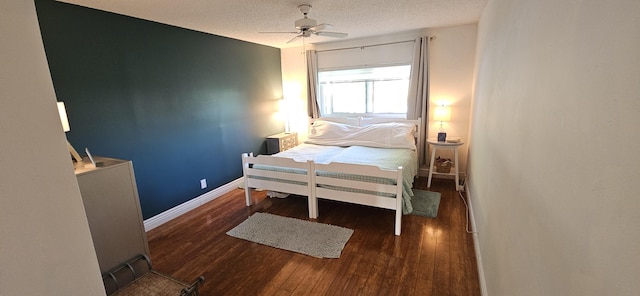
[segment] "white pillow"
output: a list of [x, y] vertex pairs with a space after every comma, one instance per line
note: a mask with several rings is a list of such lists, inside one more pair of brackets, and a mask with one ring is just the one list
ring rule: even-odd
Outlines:
[[312, 124], [308, 139], [305, 143], [321, 145], [344, 146], [362, 146], [384, 148], [402, 148], [416, 150], [413, 134], [415, 128], [414, 124], [393, 122], [374, 124], [361, 127], [321, 120], [317, 120]]

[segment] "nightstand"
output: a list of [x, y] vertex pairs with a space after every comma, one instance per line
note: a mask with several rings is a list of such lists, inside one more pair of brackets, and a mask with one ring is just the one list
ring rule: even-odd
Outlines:
[[[462, 190], [462, 186], [459, 185], [459, 175], [458, 152], [458, 147], [464, 144], [462, 141], [453, 143], [449, 142], [440, 142], [435, 139], [428, 139], [427, 142], [432, 147], [427, 187], [428, 188], [430, 187], [433, 175], [447, 175], [455, 177], [455, 185], [456, 191]], [[434, 167], [436, 151], [441, 149], [448, 150], [453, 150], [454, 154], [453, 173], [444, 173], [436, 172]]]
[[297, 133], [293, 132], [294, 133], [281, 133], [277, 134], [267, 137], [267, 154], [274, 154], [280, 152], [285, 151], [294, 147], [298, 145], [298, 138]]

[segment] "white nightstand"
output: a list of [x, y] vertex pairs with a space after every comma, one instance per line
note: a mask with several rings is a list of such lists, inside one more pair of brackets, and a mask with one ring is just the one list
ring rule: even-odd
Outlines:
[[280, 152], [285, 151], [294, 147], [298, 145], [298, 138], [297, 133], [281, 133], [277, 134], [267, 137], [267, 154], [274, 154]]
[[[433, 175], [444, 175], [455, 176], [455, 181], [456, 191], [463, 190], [459, 184], [459, 178], [458, 155], [458, 147], [464, 144], [463, 142], [449, 143], [451, 142], [438, 142], [437, 139], [428, 139], [427, 143], [432, 146], [427, 187], [430, 187]], [[454, 154], [453, 172], [445, 173], [441, 173], [434, 171], [435, 156], [438, 149], [443, 150], [453, 150]]]

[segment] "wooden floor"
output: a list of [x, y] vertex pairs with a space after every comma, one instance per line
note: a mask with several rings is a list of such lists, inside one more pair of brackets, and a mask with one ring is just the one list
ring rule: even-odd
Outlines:
[[[226, 232], [240, 223], [256, 211], [308, 220], [307, 204], [305, 197], [292, 197], [284, 199], [266, 198], [264, 192], [253, 192], [254, 206], [245, 207], [243, 190], [237, 189], [206, 204], [149, 232], [148, 237], [154, 269], [189, 283], [202, 274], [206, 280], [200, 291], [202, 295], [455, 295], [480, 295], [472, 235], [465, 232], [465, 206], [456, 192], [452, 180], [434, 180], [430, 190], [441, 192], [442, 197], [437, 218], [433, 219], [405, 214], [402, 219], [402, 236], [394, 236], [394, 213], [390, 210], [326, 201], [319, 201], [319, 222], [355, 229], [339, 259], [321, 259], [257, 244], [228, 236]], [[414, 183], [414, 188], [426, 190], [426, 178], [419, 178]]]

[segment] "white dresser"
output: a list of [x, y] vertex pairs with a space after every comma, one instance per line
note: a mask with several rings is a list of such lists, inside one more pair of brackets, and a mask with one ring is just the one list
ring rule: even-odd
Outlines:
[[83, 163], [76, 163], [75, 172], [82, 197], [100, 269], [104, 273], [138, 254], [145, 254], [149, 257], [149, 249], [141, 211], [132, 162], [125, 160], [101, 157], [93, 157], [98, 167], [89, 169], [84, 167], [88, 160]]

